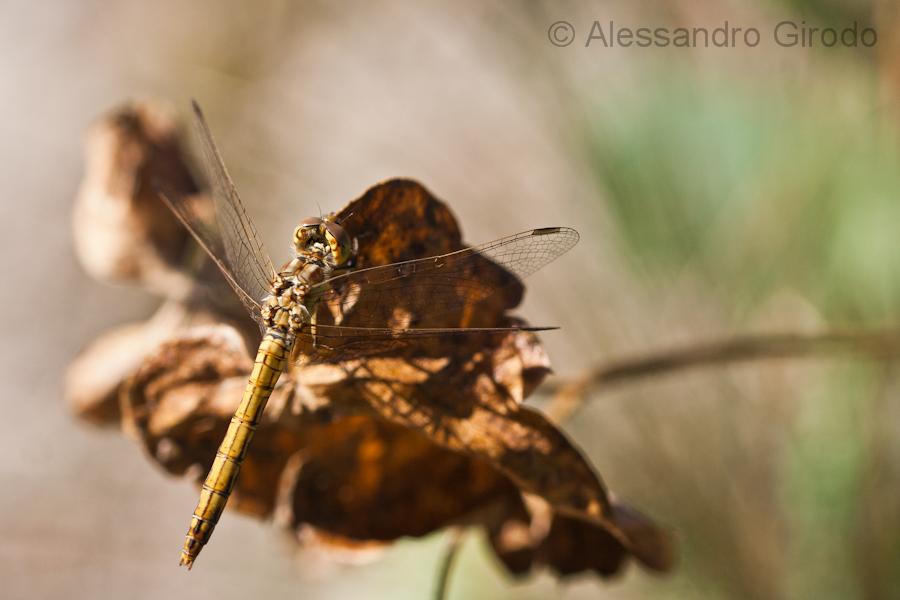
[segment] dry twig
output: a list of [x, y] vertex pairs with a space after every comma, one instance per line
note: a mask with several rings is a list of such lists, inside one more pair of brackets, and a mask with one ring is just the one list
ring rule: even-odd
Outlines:
[[646, 377], [669, 374], [687, 369], [768, 359], [842, 355], [856, 355], [882, 360], [900, 355], [900, 329], [891, 328], [879, 330], [837, 331], [813, 334], [783, 333], [746, 335], [649, 353], [630, 358], [614, 360], [589, 370], [586, 374], [571, 381], [558, 383], [552, 389], [553, 397], [546, 411], [549, 417], [557, 423], [564, 422], [578, 410], [593, 389], [615, 385]]

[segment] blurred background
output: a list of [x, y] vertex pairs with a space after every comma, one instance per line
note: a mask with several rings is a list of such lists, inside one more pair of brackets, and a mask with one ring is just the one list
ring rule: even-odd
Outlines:
[[[157, 301], [137, 290], [100, 285], [83, 274], [72, 253], [71, 204], [83, 173], [83, 138], [93, 119], [130, 98], [162, 98], [187, 117], [190, 97], [202, 103], [236, 182], [276, 259], [284, 258], [293, 224], [304, 216], [337, 209], [379, 180], [395, 176], [416, 177], [454, 208], [468, 242], [480, 242], [531, 227], [567, 224], [582, 231], [580, 247], [531, 279], [521, 313], [533, 322], [563, 327], [543, 336], [559, 376], [573, 376], [612, 359], [749, 332], [796, 333], [895, 326], [900, 306], [899, 10], [887, 0], [770, 0], [751, 4], [716, 0], [660, 0], [644, 2], [458, 2], [441, 6], [394, 2], [126, 2], [4, 2], [0, 10], [2, 247], [7, 263], [2, 293], [0, 513], [0, 576], [6, 598], [192, 597], [421, 598], [430, 595], [446, 535], [398, 543], [380, 561], [362, 566], [331, 566], [297, 557], [270, 527], [233, 513], [218, 526], [214, 543], [191, 574], [176, 567], [184, 526], [197, 497], [193, 485], [157, 472], [127, 438], [76, 422], [62, 399], [62, 372], [79, 350], [104, 329], [148, 317]], [[673, 576], [654, 577], [634, 567], [612, 583], [585, 576], [561, 584], [545, 573], [517, 583], [507, 578], [477, 536], [467, 538], [451, 581], [450, 598], [900, 598], [900, 380], [893, 362], [851, 358], [772, 360], [676, 373], [597, 391], [565, 427], [617, 494], [676, 530], [682, 559]], [[757, 27], [763, 38], [756, 48], [612, 48], [584, 43], [594, 20], [623, 27]], [[782, 47], [772, 42], [772, 29], [782, 19], [817, 27], [874, 27], [879, 39], [873, 48]], [[559, 48], [548, 40], [549, 25], [561, 19], [574, 26], [575, 43]]]

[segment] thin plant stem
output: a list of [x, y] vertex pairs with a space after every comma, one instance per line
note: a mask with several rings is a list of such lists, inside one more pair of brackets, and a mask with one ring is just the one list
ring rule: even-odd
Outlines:
[[854, 355], [881, 360], [900, 356], [900, 329], [837, 331], [814, 334], [787, 333], [744, 335], [727, 339], [688, 345], [667, 350], [656, 351], [634, 357], [610, 361], [591, 369], [583, 376], [554, 386], [552, 399], [546, 411], [549, 417], [559, 423], [565, 421], [578, 410], [590, 391], [596, 388], [604, 388], [647, 377], [669, 374], [692, 368], [705, 367], [757, 360], [843, 355]]
[[465, 530], [460, 527], [453, 527], [448, 530], [449, 538], [442, 557], [438, 571], [434, 596], [435, 600], [446, 600], [449, 589], [450, 576], [456, 559], [459, 553], [465, 537]]

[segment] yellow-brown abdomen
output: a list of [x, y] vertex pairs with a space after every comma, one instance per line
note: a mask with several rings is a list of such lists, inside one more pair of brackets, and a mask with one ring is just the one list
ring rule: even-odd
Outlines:
[[280, 331], [268, 329], [259, 347], [254, 366], [240, 404], [236, 410], [202, 487], [199, 501], [193, 515], [182, 550], [180, 564], [190, 568], [203, 546], [207, 543], [231, 493], [254, 432], [260, 420], [267, 401], [280, 375], [285, 368], [290, 349], [290, 343]]

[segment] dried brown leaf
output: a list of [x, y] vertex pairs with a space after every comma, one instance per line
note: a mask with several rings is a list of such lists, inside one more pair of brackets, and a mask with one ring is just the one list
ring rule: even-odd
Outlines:
[[178, 273], [190, 236], [157, 197], [153, 186], [154, 180], [163, 180], [185, 194], [196, 193], [197, 187], [185, 163], [179, 141], [179, 130], [170, 111], [154, 103], [134, 102], [118, 108], [98, 121], [89, 134], [86, 150], [86, 171], [73, 210], [73, 231], [76, 251], [83, 267], [96, 279], [107, 281], [136, 283], [163, 294], [174, 286], [189, 286]]
[[[187, 474], [199, 484], [209, 467], [240, 397], [252, 364], [242, 337], [231, 327], [221, 325], [191, 329], [161, 345], [125, 383], [121, 392], [123, 428], [142, 444], [150, 457], [171, 473], [179, 475]], [[272, 394], [271, 406], [259, 428], [252, 452], [243, 465], [231, 506], [248, 513], [264, 517], [272, 511], [277, 493], [277, 483], [287, 461], [300, 447], [292, 426], [280, 422], [278, 406], [284, 403], [291, 386], [282, 385]]]
[[[436, 338], [341, 362], [296, 366], [275, 391], [241, 472], [231, 507], [262, 517], [271, 515], [299, 536], [329, 547], [368, 549], [405, 536], [420, 536], [455, 523], [485, 527], [497, 555], [513, 573], [522, 574], [543, 563], [563, 575], [590, 570], [605, 576], [618, 572], [630, 554], [652, 569], [668, 569], [672, 554], [667, 534], [643, 516], [611, 499], [601, 479], [567, 437], [539, 413], [521, 404], [549, 371], [549, 361], [536, 335], [518, 330], [507, 334]], [[251, 362], [247, 349], [259, 337], [252, 321], [241, 316], [235, 298], [222, 302], [222, 281], [205, 266], [187, 288], [176, 276], [193, 260], [184, 231], [148, 192], [151, 179], [160, 177], [166, 187], [191, 193], [196, 190], [182, 159], [173, 124], [164, 114], [139, 104], [112, 115], [93, 133], [88, 170], [74, 218], [82, 262], [97, 278], [131, 282], [178, 299], [179, 318], [120, 330], [99, 340], [73, 364], [69, 376], [69, 396], [81, 417], [104, 422], [120, 416], [125, 428], [167, 472], [199, 480], [209, 466], [246, 381]], [[360, 242], [355, 267], [376, 266], [464, 249], [459, 230], [451, 211], [416, 181], [392, 180], [375, 186], [338, 213], [343, 227]], [[392, 297], [357, 292], [352, 306], [322, 305], [319, 322], [352, 325], [361, 314], [390, 326], [400, 321], [426, 327], [502, 327], [521, 323], [507, 314], [520, 303], [524, 287], [512, 274], [482, 258], [469, 262], [460, 277], [474, 286], [449, 283], [467, 301], [453, 304], [454, 310], [435, 313], [431, 296], [413, 286]], [[499, 291], [489, 296], [471, 293], [478, 285]], [[103, 375], [97, 367], [105, 363], [119, 365]], [[298, 345], [297, 353], [316, 350]], [[198, 322], [223, 324], [193, 327]]]
[[[516, 574], [546, 563], [562, 575], [591, 569], [604, 576], [614, 573], [630, 552], [605, 526], [559, 515], [546, 504], [552, 526], [539, 526], [521, 500], [520, 487], [491, 460], [452, 450], [416, 430], [389, 422], [372, 413], [368, 406], [352, 399], [299, 412], [290, 409], [292, 394], [335, 385], [335, 365], [309, 372], [304, 386], [290, 382], [277, 388], [245, 464], [230, 506], [261, 518], [275, 512], [279, 524], [294, 530], [299, 539], [346, 550], [363, 550], [407, 536], [422, 536], [451, 524], [479, 525], [487, 529], [499, 558]], [[233, 329], [222, 326], [196, 328], [160, 346], [123, 388], [125, 428], [141, 441], [151, 458], [172, 474], [187, 474], [199, 484], [240, 396], [251, 362], [240, 337]], [[613, 504], [611, 511], [628, 510]], [[641, 526], [654, 527], [641, 517]]]
[[[547, 369], [546, 356], [534, 350], [540, 344], [532, 333], [518, 332], [509, 335], [495, 351], [484, 350], [465, 359], [449, 358], [442, 362], [428, 362], [394, 358], [359, 361], [355, 364], [301, 369], [296, 374], [298, 398], [314, 398], [331, 406], [350, 406], [361, 400], [388, 422], [421, 432], [437, 446], [489, 463], [522, 490], [541, 496], [558, 513], [604, 529], [651, 569], [666, 570], [671, 564], [672, 552], [667, 535], [648, 520], [612, 505], [602, 482], [575, 446], [557, 428], [538, 412], [520, 405], [523, 395], [531, 390], [505, 385], [503, 381], [525, 382], [538, 380]], [[323, 379], [327, 383], [317, 385], [315, 377]], [[521, 355], [512, 349], [527, 349]]]

